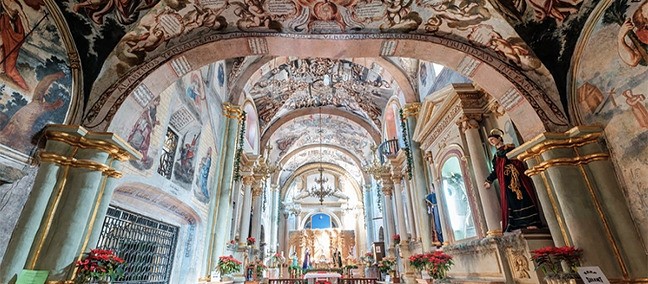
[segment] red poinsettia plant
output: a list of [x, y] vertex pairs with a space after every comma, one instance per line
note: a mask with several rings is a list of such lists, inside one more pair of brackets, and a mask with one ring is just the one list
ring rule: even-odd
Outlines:
[[112, 250], [97, 249], [93, 249], [89, 252], [84, 254], [83, 258], [75, 263], [77, 270], [77, 274], [76, 283], [85, 283], [96, 280], [104, 280], [108, 278], [115, 280], [124, 273], [123, 268], [125, 261], [116, 255]]
[[[582, 250], [571, 246], [556, 247], [550, 246], [531, 251], [533, 260], [537, 269], [541, 269], [547, 276], [560, 276], [566, 274], [573, 274], [577, 271], [576, 267], [579, 265], [582, 254]], [[563, 271], [561, 263], [564, 261], [569, 271]]]
[[240, 272], [242, 262], [236, 259], [232, 256], [228, 256], [220, 256], [219, 259], [217, 266], [221, 276], [226, 275], [232, 274], [233, 273]]
[[401, 238], [399, 234], [394, 234], [393, 236], [392, 234], [392, 239], [396, 245], [397, 244], [400, 243], [401, 239]]
[[250, 245], [254, 245], [256, 241], [257, 240], [253, 237], [248, 237], [247, 240], [247, 244]]
[[447, 273], [450, 269], [453, 264], [452, 258], [453, 257], [441, 251], [435, 251], [430, 253], [416, 254], [409, 257], [410, 266], [411, 265], [419, 271], [426, 270], [430, 276], [434, 279], [442, 279], [446, 278]]

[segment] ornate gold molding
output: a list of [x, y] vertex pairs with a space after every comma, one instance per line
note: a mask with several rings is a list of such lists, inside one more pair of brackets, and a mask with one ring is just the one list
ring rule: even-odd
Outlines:
[[415, 117], [418, 116], [419, 112], [420, 112], [421, 104], [420, 102], [413, 102], [405, 105], [402, 109], [403, 114], [403, 118], [405, 119], [411, 116], [411, 117]]
[[78, 168], [82, 168], [101, 172], [105, 175], [112, 178], [122, 178], [122, 173], [118, 171], [111, 167], [101, 163], [89, 160], [80, 160], [73, 158], [69, 157], [65, 157], [55, 153], [45, 152], [40, 152], [39, 157], [42, 162], [48, 162], [55, 163], [60, 165], [73, 167]]
[[518, 155], [517, 159], [524, 161], [535, 157], [540, 155], [545, 152], [554, 149], [561, 148], [565, 148], [580, 147], [587, 144], [596, 142], [602, 134], [600, 131], [596, 133], [591, 133], [583, 136], [570, 138], [567, 139], [551, 140], [544, 141]]
[[547, 178], [545, 173], [543, 171], [540, 175], [551, 204], [552, 209], [556, 218], [560, 231], [566, 246], [572, 246], [572, 243], [568, 233], [567, 232], [566, 226], [559, 209], [558, 204], [553, 194], [553, 189]]
[[490, 112], [494, 114], [496, 119], [497, 118], [502, 117], [506, 112], [504, 108], [504, 107], [501, 106], [498, 101], [492, 101], [492, 102], [488, 104], [487, 108]]
[[228, 118], [242, 120], [243, 118], [243, 112], [240, 106], [234, 105], [230, 103], [224, 103], [223, 106], [224, 116]]
[[557, 158], [545, 161], [540, 163], [525, 171], [525, 175], [532, 176], [544, 171], [548, 168], [558, 166], [570, 165], [575, 166], [589, 163], [595, 161], [605, 160], [609, 159], [609, 154], [601, 153], [597, 153], [589, 155], [571, 158]]
[[[72, 134], [67, 132], [53, 130], [55, 131], [47, 131], [46, 134], [47, 139], [62, 142], [74, 147], [85, 149], [94, 149], [108, 153], [110, 156], [120, 161], [124, 161], [129, 160], [132, 156], [129, 152], [117, 146], [105, 141], [94, 140]], [[111, 133], [87, 132], [90, 134], [108, 134], [120, 141], [125, 145], [130, 145], [117, 136]], [[137, 152], [136, 150], [132, 149], [132, 150]]]
[[243, 184], [247, 186], [248, 185], [253, 185], [253, 184], [255, 180], [253, 176], [251, 175], [244, 175], [243, 177], [242, 175], [242, 180]]
[[512, 250], [512, 248], [509, 252], [509, 258], [510, 264], [515, 275], [513, 276], [516, 278], [527, 279], [531, 279], [530, 272], [529, 261], [522, 250]]
[[503, 231], [500, 229], [496, 229], [494, 230], [490, 230], [486, 232], [488, 233], [486, 233], [488, 237], [492, 237], [501, 236], [503, 235]]

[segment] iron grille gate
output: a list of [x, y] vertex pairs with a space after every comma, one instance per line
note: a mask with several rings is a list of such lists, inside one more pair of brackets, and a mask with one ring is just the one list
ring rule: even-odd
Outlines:
[[119, 208], [109, 207], [97, 246], [98, 248], [114, 250], [116, 254], [124, 259], [126, 264], [123, 276], [112, 283], [169, 283], [178, 233], [178, 227], [157, 221]]

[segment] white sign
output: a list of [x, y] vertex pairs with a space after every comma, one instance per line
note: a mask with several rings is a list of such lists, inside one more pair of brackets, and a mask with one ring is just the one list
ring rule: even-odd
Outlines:
[[580, 276], [584, 283], [589, 284], [610, 284], [610, 283], [604, 274], [598, 266], [595, 266], [591, 267], [578, 267], [577, 269]]

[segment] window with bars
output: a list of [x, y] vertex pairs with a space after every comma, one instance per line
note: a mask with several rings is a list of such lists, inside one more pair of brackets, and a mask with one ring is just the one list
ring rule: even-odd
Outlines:
[[149, 283], [158, 284], [169, 283], [172, 269], [178, 234], [178, 227], [154, 220], [138, 214], [114, 207], [110, 207], [105, 218], [97, 247], [103, 249], [110, 249], [125, 260], [124, 275], [118, 279], [114, 280], [113, 283]]
[[167, 131], [164, 144], [162, 150], [164, 151], [160, 157], [160, 164], [158, 168], [157, 172], [168, 179], [170, 179], [172, 173], [175, 154], [178, 142], [178, 135], [170, 128], [168, 128]]

